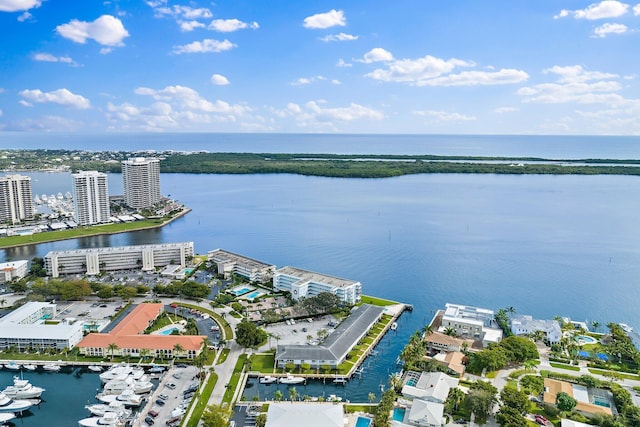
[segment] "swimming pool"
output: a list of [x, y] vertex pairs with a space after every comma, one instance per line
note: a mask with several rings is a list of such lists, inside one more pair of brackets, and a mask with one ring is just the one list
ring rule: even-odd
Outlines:
[[172, 327], [174, 328], [169, 328], [164, 330], [158, 333], [161, 335], [170, 335], [174, 332], [172, 331], [176, 331], [180, 330], [176, 327]]
[[371, 419], [369, 418], [358, 416], [357, 421], [356, 419], [355, 427], [368, 427], [371, 423]]
[[583, 335], [578, 335], [574, 336], [574, 338], [578, 343], [579, 345], [590, 344], [594, 344], [598, 342], [599, 341], [594, 338], [589, 336]]
[[240, 286], [230, 289], [226, 291], [233, 294], [236, 296], [240, 296], [250, 292], [255, 289], [250, 287], [244, 286]]
[[405, 415], [406, 409], [404, 408], [394, 408], [393, 413], [393, 417], [392, 417], [394, 421], [403, 421]]
[[255, 290], [250, 293], [243, 295], [243, 299], [244, 298], [252, 300], [259, 297], [260, 296], [265, 295], [265, 292], [264, 292], [260, 290]]
[[417, 384], [417, 380], [412, 378], [411, 378], [407, 380], [406, 385], [409, 386], [415, 386]]
[[182, 270], [183, 274], [190, 274], [195, 270], [191, 268], [190, 268], [186, 268]]

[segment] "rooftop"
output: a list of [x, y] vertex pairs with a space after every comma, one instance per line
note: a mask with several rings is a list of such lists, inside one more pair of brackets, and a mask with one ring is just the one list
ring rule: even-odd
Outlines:
[[267, 268], [273, 266], [267, 263], [250, 258], [237, 254], [220, 249], [216, 249], [208, 252], [208, 258], [213, 260], [217, 262], [234, 262], [250, 268]]
[[320, 283], [342, 288], [350, 286], [359, 283], [356, 281], [351, 280], [314, 272], [289, 266], [285, 266], [277, 270], [276, 274], [282, 274], [295, 277], [302, 282], [311, 282]]

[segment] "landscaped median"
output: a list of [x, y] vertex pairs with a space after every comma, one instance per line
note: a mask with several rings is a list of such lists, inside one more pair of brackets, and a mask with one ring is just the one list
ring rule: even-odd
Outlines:
[[234, 368], [234, 370], [229, 382], [226, 386], [226, 389], [223, 398], [222, 404], [231, 405], [233, 397], [238, 386], [247, 356], [246, 354], [241, 354], [238, 359]]
[[206, 383], [197, 399], [194, 399], [195, 405], [188, 420], [181, 423], [181, 426], [186, 427], [196, 427], [198, 424], [205, 410], [218, 378], [217, 373], [211, 372]]

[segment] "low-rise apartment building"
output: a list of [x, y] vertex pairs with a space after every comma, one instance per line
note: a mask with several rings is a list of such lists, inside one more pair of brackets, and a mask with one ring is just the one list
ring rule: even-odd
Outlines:
[[289, 292], [294, 300], [298, 300], [302, 297], [312, 297], [324, 292], [329, 292], [338, 296], [341, 301], [350, 304], [355, 304], [360, 301], [362, 294], [362, 285], [360, 282], [336, 277], [288, 266], [276, 269], [273, 282], [275, 291], [276, 290]]

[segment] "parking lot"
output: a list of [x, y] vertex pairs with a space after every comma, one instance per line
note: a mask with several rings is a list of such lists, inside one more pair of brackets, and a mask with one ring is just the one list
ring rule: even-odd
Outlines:
[[133, 425], [138, 426], [158, 425], [165, 426], [169, 425], [178, 426], [196, 392], [199, 384], [196, 376], [197, 372], [197, 368], [186, 365], [179, 364], [164, 373], [158, 386], [150, 395], [146, 404], [141, 410], [137, 419]]
[[[274, 337], [278, 336], [277, 345], [292, 344], [304, 344], [317, 345], [319, 341], [318, 331], [324, 330], [331, 334], [338, 322], [333, 316], [329, 315], [314, 317], [310, 323], [308, 319], [302, 319], [297, 321], [293, 324], [288, 324], [284, 322], [266, 325], [264, 327], [266, 331]], [[271, 338], [260, 350], [267, 350], [271, 347], [275, 347], [276, 343], [276, 338]], [[334, 327], [328, 324], [333, 321]]]

